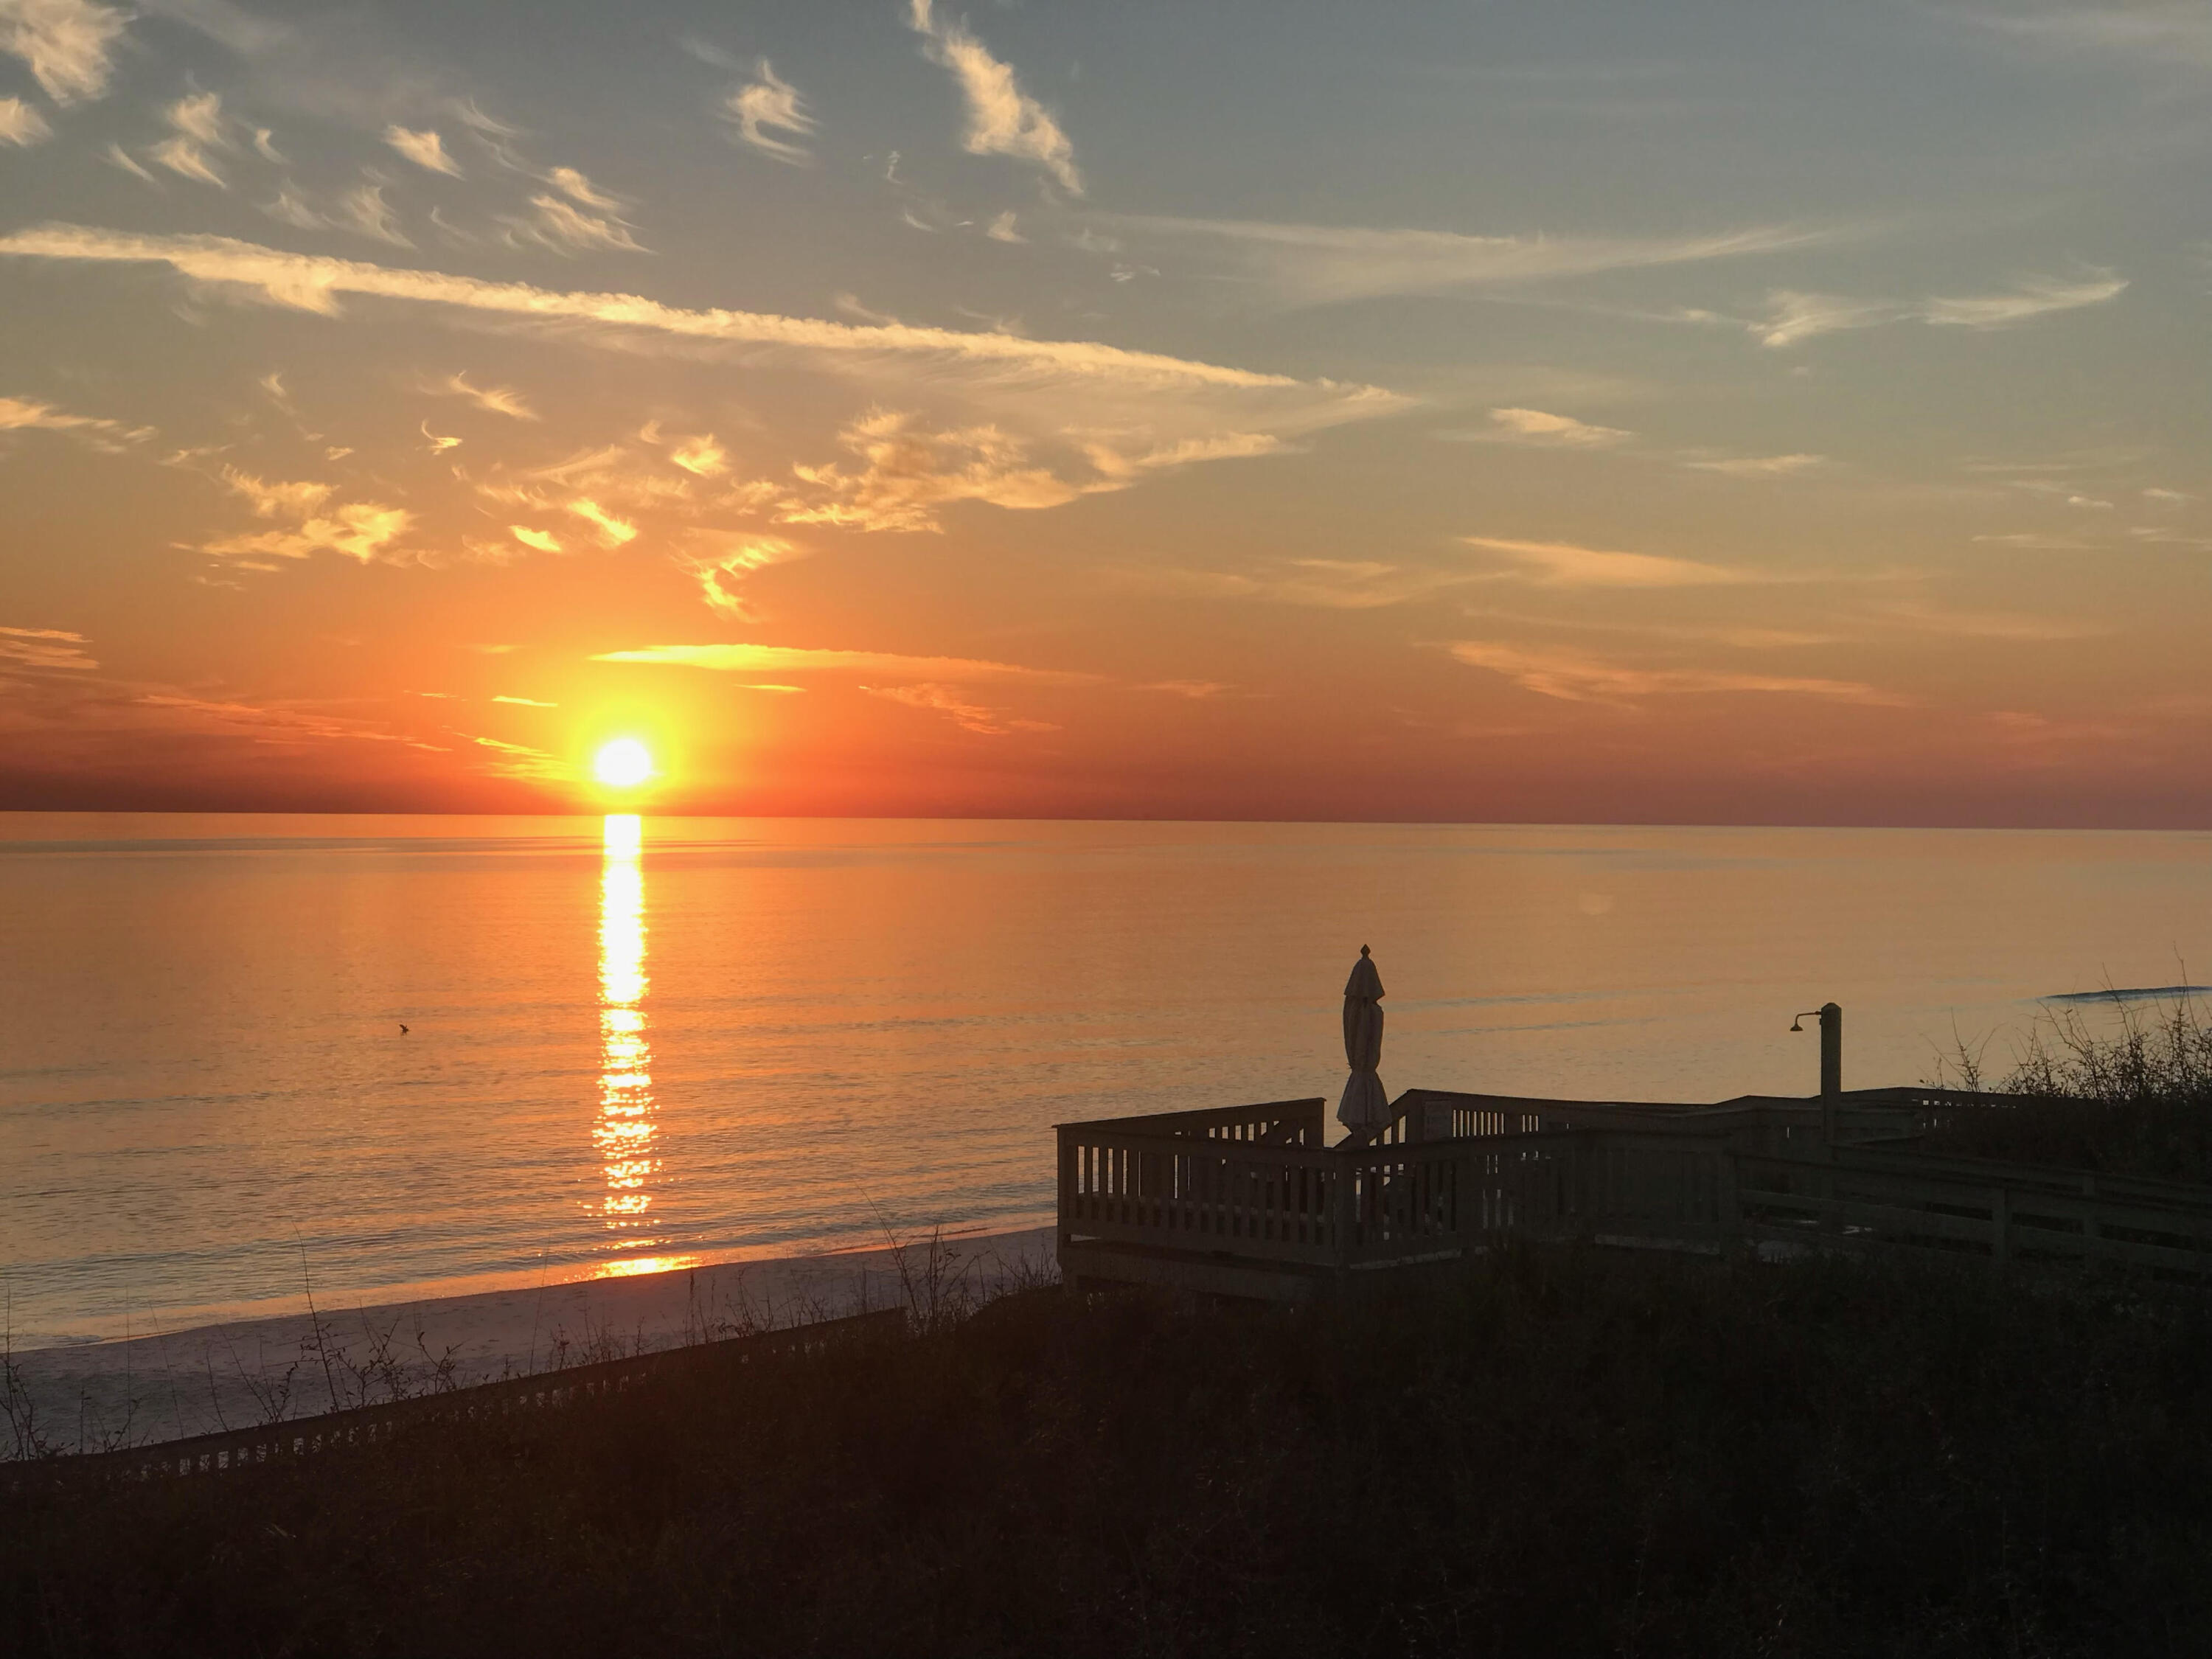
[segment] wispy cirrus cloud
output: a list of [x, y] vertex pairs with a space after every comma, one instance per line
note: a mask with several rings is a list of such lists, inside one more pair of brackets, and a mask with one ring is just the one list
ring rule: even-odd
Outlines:
[[1486, 641], [1458, 641], [1443, 647], [1458, 662], [1501, 675], [1536, 695], [1573, 702], [1628, 704], [1652, 696], [1724, 694], [1790, 695], [1875, 707], [1905, 707], [1910, 700], [1863, 683], [1817, 678], [1782, 676], [1696, 667], [1645, 667], [1583, 653]]
[[1033, 461], [1024, 443], [992, 425], [931, 433], [903, 412], [877, 409], [845, 428], [839, 440], [863, 465], [851, 471], [838, 463], [795, 466], [794, 472], [809, 490], [785, 503], [776, 514], [780, 521], [883, 531], [939, 532], [938, 509], [957, 501], [975, 500], [1018, 511], [1060, 506], [1083, 492], [1082, 488]]
[[0, 99], [0, 142], [24, 149], [45, 141], [52, 137], [52, 129], [43, 115], [35, 108], [14, 97]]
[[464, 176], [459, 164], [445, 148], [441, 136], [434, 130], [411, 130], [395, 124], [386, 126], [382, 136], [385, 143], [403, 157], [425, 170], [456, 178]]
[[356, 234], [394, 246], [412, 247], [413, 244], [400, 228], [397, 214], [385, 199], [383, 185], [368, 181], [343, 193], [339, 199], [333, 223]]
[[1073, 685], [1100, 683], [1101, 676], [1087, 673], [1039, 669], [991, 660], [738, 643], [656, 646], [598, 653], [592, 660], [690, 667], [723, 672], [782, 674], [838, 673], [957, 684], [981, 681], [1012, 680]]
[[932, 0], [909, 0], [909, 26], [924, 38], [924, 53], [952, 73], [963, 94], [968, 122], [962, 145], [971, 155], [999, 155], [1036, 163], [1072, 195], [1081, 196], [1085, 189], [1073, 160], [1073, 146], [1053, 114], [1021, 88], [1012, 67], [994, 56], [963, 22], [939, 17]]
[[152, 147], [147, 153], [153, 161], [177, 175], [227, 190], [228, 182], [210, 156], [210, 149], [231, 149], [219, 94], [199, 93], [180, 99], [164, 110], [164, 118], [173, 130], [173, 136]]
[[0, 49], [24, 61], [46, 95], [58, 105], [100, 98], [107, 89], [116, 45], [126, 30], [130, 13], [89, 0], [0, 0]]
[[232, 492], [246, 500], [257, 517], [270, 519], [281, 517], [304, 519], [313, 514], [334, 492], [334, 486], [319, 481], [269, 481], [227, 465], [221, 469], [220, 479]]
[[0, 626], [0, 669], [76, 672], [98, 670], [100, 664], [85, 651], [89, 642], [84, 635], [69, 630]]
[[499, 215], [505, 239], [512, 246], [534, 246], [566, 257], [592, 252], [650, 252], [631, 234], [633, 226], [612, 214], [589, 213], [560, 196], [540, 193], [529, 198], [530, 215]]
[[1824, 465], [1826, 457], [1804, 452], [1767, 456], [1684, 458], [1680, 465], [1693, 470], [1708, 471], [1737, 478], [1780, 477], [1795, 474]]
[[325, 512], [336, 487], [319, 481], [268, 480], [226, 465], [218, 476], [222, 485], [247, 502], [257, 518], [280, 521], [280, 528], [216, 538], [194, 545], [192, 550], [253, 569], [274, 569], [276, 561], [300, 561], [325, 551], [339, 553], [365, 564], [395, 556], [394, 544], [412, 526], [413, 515], [404, 509], [375, 502], [345, 503]]
[[1844, 227], [1761, 226], [1706, 235], [1664, 238], [1466, 234], [1450, 232], [1119, 215], [1106, 222], [1129, 234], [1190, 242], [1232, 265], [1243, 279], [1262, 285], [1281, 302], [1296, 306], [1487, 286], [1500, 287], [1621, 270], [1753, 257], [1813, 247], [1856, 233]]
[[152, 161], [177, 175], [220, 189], [228, 189], [228, 181], [200, 146], [186, 137], [176, 135], [153, 146], [147, 153]]
[[1004, 371], [1125, 382], [1146, 388], [1204, 387], [1232, 392], [1309, 391], [1329, 402], [1382, 413], [1404, 406], [1405, 399], [1373, 386], [1294, 378], [1092, 343], [897, 324], [862, 325], [734, 310], [681, 309], [629, 294], [567, 291], [280, 251], [221, 236], [144, 234], [48, 223], [0, 236], [0, 256], [92, 263], [164, 264], [191, 280], [244, 289], [271, 303], [334, 317], [342, 295], [394, 300], [550, 322], [584, 322], [693, 339], [780, 346], [865, 356], [915, 356]]
[[546, 175], [546, 181], [581, 205], [610, 213], [621, 210], [626, 204], [622, 199], [599, 188], [587, 175], [573, 167], [556, 166]]
[[1517, 442], [1570, 447], [1595, 447], [1619, 444], [1635, 435], [1627, 430], [1587, 422], [1572, 416], [1523, 407], [1501, 407], [1489, 410], [1491, 424], [1487, 428], [1438, 434], [1458, 441]]
[[719, 544], [681, 561], [698, 581], [703, 600], [712, 611], [735, 621], [756, 621], [751, 605], [740, 589], [744, 580], [759, 569], [805, 557], [810, 550], [780, 537], [756, 535], [715, 538]]
[[1602, 588], [1657, 588], [1717, 585], [1757, 580], [1751, 576], [1705, 562], [1667, 556], [1586, 547], [1571, 544], [1469, 536], [1460, 538], [1468, 545], [1510, 561], [1508, 574], [1547, 586]]
[[426, 385], [422, 388], [434, 395], [459, 398], [483, 411], [524, 422], [536, 422], [540, 416], [522, 393], [511, 388], [496, 386], [479, 386], [470, 381], [465, 373], [458, 373]]
[[342, 503], [329, 514], [309, 514], [286, 528], [213, 539], [196, 545], [194, 550], [252, 568], [274, 569], [273, 561], [305, 560], [319, 552], [335, 552], [365, 564], [395, 556], [398, 551], [393, 544], [413, 526], [413, 515], [405, 509], [374, 502]]
[[1989, 30], [2057, 51], [2090, 51], [2146, 58], [2160, 64], [2182, 63], [2198, 67], [2212, 65], [2212, 15], [2193, 0], [2128, 0], [2119, 4], [2039, 4], [2014, 9], [1984, 8], [1953, 14]]
[[1784, 349], [1820, 335], [1904, 322], [1985, 330], [2006, 327], [2045, 315], [2103, 304], [2117, 297], [2129, 287], [2128, 280], [2106, 269], [2075, 277], [2023, 276], [2010, 288], [1983, 294], [1904, 301], [1863, 298], [1779, 289], [1769, 296], [1766, 317], [1748, 325], [1763, 346]]
[[38, 399], [0, 396], [0, 432], [36, 430], [66, 433], [104, 448], [113, 449], [122, 445], [140, 442], [155, 435], [152, 427], [135, 427], [106, 418], [74, 414]]
[[637, 537], [639, 532], [636, 525], [609, 510], [598, 501], [589, 496], [579, 496], [565, 503], [566, 510], [592, 526], [595, 536], [602, 546], [611, 550], [625, 545]]
[[1060, 730], [1052, 723], [1019, 717], [971, 702], [951, 688], [939, 684], [889, 686], [862, 685], [857, 689], [872, 696], [941, 714], [963, 730], [981, 735], [1002, 735], [1019, 732], [1032, 732]]
[[737, 126], [741, 142], [782, 162], [802, 166], [812, 163], [813, 154], [802, 145], [769, 136], [771, 131], [788, 133], [802, 138], [815, 134], [817, 125], [797, 89], [777, 75], [769, 59], [763, 57], [755, 65], [755, 78], [729, 94], [724, 103], [724, 116]]

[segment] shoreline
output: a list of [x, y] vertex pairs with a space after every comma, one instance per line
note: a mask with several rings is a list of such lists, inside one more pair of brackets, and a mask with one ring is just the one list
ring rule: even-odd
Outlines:
[[[100, 1449], [106, 1443], [149, 1443], [380, 1401], [397, 1390], [468, 1384], [733, 1334], [907, 1303], [898, 1247], [880, 1246], [706, 1264], [637, 1273], [260, 1316], [143, 1336], [17, 1351], [11, 1358], [39, 1426], [64, 1450]], [[945, 1293], [1000, 1286], [1054, 1267], [1053, 1227], [944, 1236], [937, 1284]], [[929, 1239], [905, 1243], [905, 1276], [927, 1279]]]

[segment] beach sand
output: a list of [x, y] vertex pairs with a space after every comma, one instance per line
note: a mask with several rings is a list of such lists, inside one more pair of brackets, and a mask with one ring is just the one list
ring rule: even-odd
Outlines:
[[[427, 1390], [441, 1360], [461, 1384], [872, 1309], [908, 1305], [927, 1272], [930, 1248], [924, 1240], [906, 1246], [904, 1267], [892, 1248], [799, 1255], [431, 1299], [356, 1305], [319, 1304], [317, 1311], [211, 1325], [130, 1340], [20, 1351], [13, 1360], [48, 1443], [68, 1450], [94, 1449], [115, 1437], [137, 1444], [289, 1419], [391, 1397], [393, 1383], [410, 1392]], [[939, 1286], [979, 1292], [1016, 1284], [1054, 1267], [1053, 1229], [1045, 1228], [945, 1238], [940, 1249]]]

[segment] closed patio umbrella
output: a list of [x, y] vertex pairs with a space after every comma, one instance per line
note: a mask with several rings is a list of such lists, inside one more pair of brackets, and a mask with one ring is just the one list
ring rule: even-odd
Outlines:
[[1339, 1121], [1356, 1133], [1370, 1134], [1387, 1127], [1392, 1120], [1385, 1089], [1377, 1074], [1384, 1018], [1378, 1003], [1385, 994], [1367, 946], [1364, 945], [1346, 987], [1343, 1015], [1346, 1062], [1352, 1070], [1337, 1112]]

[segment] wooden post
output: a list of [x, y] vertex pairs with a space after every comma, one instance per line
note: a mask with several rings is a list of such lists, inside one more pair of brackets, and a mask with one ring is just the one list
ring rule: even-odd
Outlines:
[[1837, 1144], [1841, 1089], [1842, 1009], [1832, 1000], [1820, 1008], [1821, 1126], [1823, 1143], [1832, 1148]]

